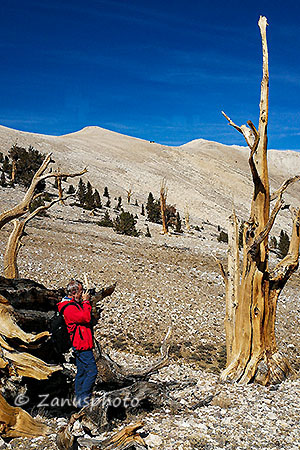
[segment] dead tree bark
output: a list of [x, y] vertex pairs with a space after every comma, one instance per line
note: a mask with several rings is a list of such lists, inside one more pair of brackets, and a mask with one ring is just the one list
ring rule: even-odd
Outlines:
[[186, 203], [185, 210], [185, 216], [184, 218], [186, 230], [189, 232], [190, 230], [190, 221], [189, 208], [187, 204]]
[[86, 169], [78, 173], [61, 173], [60, 170], [47, 173], [45, 173], [50, 163], [52, 162], [50, 152], [45, 158], [41, 166], [32, 178], [32, 181], [22, 201], [18, 205], [11, 209], [0, 214], [0, 229], [6, 224], [14, 219], [14, 227], [7, 244], [4, 255], [4, 275], [8, 278], [18, 278], [17, 256], [21, 245], [21, 239], [24, 233], [25, 225], [40, 212], [49, 208], [58, 201], [63, 201], [61, 184], [59, 184], [59, 199], [51, 202], [47, 205], [39, 207], [26, 217], [22, 223], [17, 219], [29, 213], [30, 206], [33, 200], [39, 197], [42, 194], [36, 194], [36, 188], [39, 182], [55, 176], [59, 183], [61, 182], [61, 177], [74, 177], [79, 176], [86, 172]]
[[50, 428], [41, 422], [33, 418], [25, 411], [22, 408], [10, 406], [0, 394], [0, 435], [11, 438], [16, 437], [31, 437], [48, 434], [51, 432]]
[[19, 278], [19, 274], [17, 262], [17, 257], [20, 249], [22, 245], [21, 240], [24, 235], [25, 229], [26, 224], [40, 213], [48, 209], [53, 205], [58, 202], [62, 202], [68, 198], [76, 194], [76, 193], [63, 197], [61, 192], [58, 198], [52, 201], [46, 205], [41, 206], [37, 208], [22, 221], [19, 219], [13, 219], [13, 229], [10, 235], [5, 249], [3, 258], [4, 264], [4, 276], [10, 279]]
[[[65, 205], [63, 197], [62, 181], [62, 177], [61, 176], [57, 176], [56, 178], [57, 182], [57, 187], [59, 195], [60, 202], [64, 207]], [[60, 168], [58, 168], [58, 173], [60, 172]]]
[[162, 220], [163, 234], [167, 234], [168, 232], [168, 227], [166, 211], [166, 205], [167, 193], [166, 180], [163, 180], [161, 184], [160, 194], [160, 198], [161, 214]]
[[[289, 185], [300, 178], [296, 176], [286, 182], [270, 197], [267, 157], [268, 94], [269, 88], [268, 55], [266, 33], [267, 21], [266, 17], [260, 17], [258, 24], [260, 29], [263, 55], [263, 74], [261, 86], [259, 125], [257, 130], [250, 120], [247, 125], [238, 126], [223, 112], [230, 125], [242, 133], [250, 149], [249, 165], [251, 170], [254, 187], [250, 217], [245, 224], [243, 234], [243, 258], [241, 282], [239, 270], [238, 228], [235, 213], [230, 217], [229, 238], [228, 273], [222, 269], [226, 287], [226, 313], [225, 322], [227, 357], [227, 366], [221, 375], [222, 380], [230, 380], [246, 383], [253, 381], [265, 385], [279, 382], [285, 378], [290, 370], [285, 356], [278, 352], [275, 337], [275, 329], [276, 307], [279, 295], [289, 277], [298, 268], [300, 235], [299, 231], [300, 221], [300, 209], [294, 213], [292, 237], [288, 254], [272, 271], [269, 270], [268, 255], [268, 237], [277, 215], [283, 205], [282, 195]], [[270, 201], [277, 199], [275, 206], [270, 214]]]
[[130, 187], [127, 191], [127, 202], [129, 205], [131, 201], [131, 197], [133, 192], [132, 193], [132, 188]]

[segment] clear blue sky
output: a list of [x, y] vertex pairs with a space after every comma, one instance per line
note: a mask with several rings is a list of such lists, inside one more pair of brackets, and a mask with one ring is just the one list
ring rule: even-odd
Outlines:
[[300, 149], [300, 2], [294, 0], [246, 1], [188, 0], [84, 0], [1, 0], [0, 13], [0, 124], [25, 131], [59, 135], [75, 131], [89, 125], [95, 125], [129, 135], [171, 145], [179, 145], [193, 139], [202, 138], [229, 144], [245, 145], [242, 135], [229, 126], [221, 114], [222, 109], [239, 125], [251, 119], [257, 125], [261, 75], [261, 41], [257, 24], [259, 15], [266, 15], [269, 23], [268, 31], [270, 82], [269, 148], [286, 149]]

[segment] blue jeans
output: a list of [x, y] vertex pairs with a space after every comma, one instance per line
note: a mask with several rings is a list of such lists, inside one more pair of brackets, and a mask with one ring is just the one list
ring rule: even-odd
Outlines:
[[75, 399], [77, 407], [81, 408], [87, 405], [90, 399], [92, 391], [93, 386], [97, 376], [97, 368], [96, 364], [92, 350], [77, 350], [73, 348], [75, 356], [77, 369], [77, 373], [75, 379]]

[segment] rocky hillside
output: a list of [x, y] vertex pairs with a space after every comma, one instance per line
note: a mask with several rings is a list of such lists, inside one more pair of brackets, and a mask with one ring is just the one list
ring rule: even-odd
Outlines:
[[[252, 187], [247, 163], [248, 151], [244, 148], [226, 146], [200, 139], [179, 147], [167, 147], [93, 127], [69, 135], [56, 137], [24, 133], [0, 127], [0, 151], [6, 152], [17, 141], [18, 145], [31, 145], [46, 153], [50, 151], [63, 169], [89, 166], [87, 177], [102, 195], [104, 186], [108, 186], [112, 196], [125, 196], [128, 188], [132, 186], [134, 201], [145, 202], [150, 190], [158, 197], [161, 180], [166, 177], [169, 189], [168, 202], [176, 204], [183, 217], [185, 204], [189, 205], [192, 224], [204, 227], [178, 235], [162, 236], [160, 225], [148, 223], [134, 204], [124, 207], [138, 216], [137, 228], [144, 232], [142, 237], [119, 236], [112, 229], [100, 227], [97, 223], [105, 208], [94, 216], [76, 206], [55, 205], [45, 218], [38, 218], [28, 224], [18, 260], [21, 276], [31, 278], [51, 287], [64, 286], [71, 277], [82, 278], [86, 272], [92, 284], [98, 287], [117, 281], [116, 291], [104, 305], [102, 317], [97, 328], [98, 339], [112, 357], [126, 365], [145, 366], [157, 356], [160, 344], [169, 325], [173, 325], [170, 363], [152, 379], [181, 383], [181, 388], [170, 394], [182, 404], [182, 410], [175, 414], [168, 407], [146, 412], [143, 417], [145, 438], [150, 450], [215, 450], [270, 449], [298, 450], [300, 441], [299, 422], [300, 321], [299, 316], [299, 270], [289, 281], [280, 298], [277, 319], [278, 348], [287, 354], [295, 374], [279, 386], [266, 388], [259, 386], [238, 386], [220, 382], [219, 375], [225, 363], [224, 309], [225, 289], [214, 256], [226, 263], [226, 245], [217, 241], [217, 225], [225, 226], [233, 198], [239, 212], [247, 217]], [[272, 189], [298, 172], [300, 153], [269, 151]], [[55, 429], [66, 422], [66, 418], [48, 418], [47, 413], [45, 419], [55, 427], [50, 437], [30, 440], [13, 439], [10, 443], [0, 441], [0, 449], [55, 449]], [[0, 188], [1, 210], [15, 204], [24, 194], [23, 188]], [[2, 255], [11, 228], [8, 224], [0, 233], [0, 255]], [[290, 227], [289, 216], [286, 210], [278, 219], [278, 229]], [[299, 205], [299, 187], [293, 187], [288, 197], [295, 206]], [[146, 225], [150, 228], [151, 238], [144, 237]], [[117, 423], [114, 432], [126, 423]], [[84, 430], [79, 429], [78, 434], [84, 435]], [[271, 264], [277, 261], [273, 254]], [[37, 407], [35, 412], [44, 413]], [[137, 420], [129, 417], [128, 422]]]
[[[86, 176], [100, 192], [107, 185], [113, 196], [125, 196], [130, 186], [139, 202], [144, 202], [150, 190], [158, 198], [162, 179], [166, 178], [168, 189], [168, 203], [175, 204], [183, 216], [187, 204], [192, 221], [200, 226], [203, 220], [224, 227], [234, 202], [239, 218], [248, 219], [248, 209], [252, 194], [251, 176], [248, 166], [248, 148], [224, 145], [199, 139], [178, 147], [166, 146], [123, 135], [97, 127], [87, 127], [75, 133], [57, 137], [21, 132], [0, 126], [0, 151], [7, 152], [14, 143], [24, 146], [31, 145], [43, 153], [53, 152], [54, 157], [61, 167], [74, 169], [88, 166], [88, 172]], [[300, 153], [289, 151], [284, 152], [272, 150], [269, 153], [269, 162], [271, 189], [275, 190], [288, 178], [300, 173]], [[293, 185], [286, 195], [287, 202], [296, 206], [300, 195], [300, 186]], [[284, 212], [281, 219], [281, 228], [289, 229], [289, 214]]]

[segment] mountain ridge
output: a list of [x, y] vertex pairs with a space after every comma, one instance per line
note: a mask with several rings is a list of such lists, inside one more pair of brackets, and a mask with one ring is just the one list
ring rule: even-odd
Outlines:
[[[168, 146], [128, 136], [96, 126], [86, 127], [76, 132], [58, 136], [45, 135], [19, 131], [0, 125], [0, 141], [1, 151], [5, 153], [15, 144], [27, 147], [31, 145], [45, 154], [50, 152], [63, 170], [76, 170], [88, 166], [89, 173], [82, 178], [90, 180], [93, 186], [101, 192], [107, 185], [113, 197], [126, 196], [127, 189], [132, 188], [134, 198], [140, 203], [146, 203], [149, 191], [158, 199], [162, 180], [166, 178], [168, 189], [168, 203], [175, 204], [182, 216], [188, 206], [191, 222], [200, 226], [202, 221], [208, 221], [226, 228], [226, 222], [234, 202], [238, 216], [244, 219], [248, 218], [252, 192], [251, 174], [248, 164], [249, 150], [245, 147], [233, 145], [229, 146], [217, 142], [197, 139], [180, 146]], [[271, 190], [277, 189], [286, 179], [296, 175], [300, 167], [300, 154], [293, 151], [285, 151], [270, 150], [268, 154]], [[295, 184], [287, 193], [287, 201], [294, 206], [298, 206], [300, 187]], [[286, 212], [281, 226], [289, 228], [290, 221]]]

